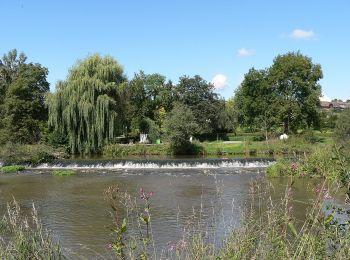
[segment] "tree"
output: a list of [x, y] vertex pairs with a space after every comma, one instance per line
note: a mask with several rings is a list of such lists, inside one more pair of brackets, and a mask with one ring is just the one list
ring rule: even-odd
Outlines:
[[191, 78], [186, 76], [181, 77], [178, 84], [175, 88], [174, 92], [174, 100], [183, 104], [187, 106], [192, 112], [195, 118], [195, 121], [199, 127], [198, 133], [202, 134], [207, 133], [212, 133], [216, 130], [218, 117], [219, 113], [222, 108], [222, 104], [218, 96], [214, 91], [214, 86], [203, 79], [197, 75]]
[[4, 55], [0, 63], [0, 113], [1, 117], [0, 128], [2, 128], [2, 132], [1, 136], [2, 142], [9, 141], [16, 143], [35, 143], [39, 141], [41, 132], [40, 129], [47, 120], [47, 109], [45, 105], [45, 96], [49, 90], [49, 84], [46, 79], [48, 72], [47, 68], [42, 67], [41, 64], [25, 63], [27, 58], [22, 52], [18, 57], [15, 49]]
[[311, 58], [305, 56], [298, 52], [291, 52], [284, 55], [279, 55], [274, 59], [274, 63], [269, 70], [269, 79], [273, 89], [272, 93], [276, 94], [276, 101], [274, 104], [278, 109], [278, 116], [281, 122], [283, 122], [285, 133], [294, 132], [300, 127], [306, 126], [310, 127], [318, 121], [318, 116], [319, 98], [321, 94], [321, 87], [318, 82], [323, 76], [320, 64], [313, 64]]
[[185, 105], [181, 103], [176, 103], [172, 111], [168, 115], [164, 124], [166, 139], [169, 141], [171, 149], [175, 154], [189, 154], [192, 148], [192, 145], [190, 141], [190, 137], [196, 133], [198, 129], [198, 125], [195, 121], [195, 117], [190, 108]]
[[243, 125], [250, 126], [254, 126], [265, 130], [266, 132], [272, 128], [277, 128], [282, 125], [285, 133], [294, 132], [300, 127], [310, 127], [319, 124], [319, 115], [318, 110], [321, 91], [321, 86], [317, 83], [322, 77], [322, 72], [320, 64], [313, 64], [310, 58], [299, 53], [290, 52], [284, 55], [280, 55], [275, 58], [272, 66], [265, 70], [256, 70], [253, 68], [246, 74], [242, 83], [236, 92], [235, 99], [236, 108], [239, 112], [239, 120]]
[[257, 70], [252, 67], [245, 76], [243, 81], [235, 93], [234, 103], [236, 111], [237, 109], [239, 123], [244, 126], [248, 126], [252, 131], [256, 128], [263, 130], [268, 131], [276, 124], [276, 120], [275, 116], [276, 112], [276, 95], [273, 91], [273, 89], [269, 81], [267, 70]]
[[5, 54], [4, 54], [2, 59], [0, 59], [0, 128], [3, 128], [1, 120], [4, 116], [4, 101], [6, 94], [8, 88], [16, 76], [18, 72], [20, 65], [25, 63], [26, 59], [27, 59], [26, 55], [22, 52], [18, 57], [17, 51], [18, 50], [14, 49]]
[[217, 130], [222, 133], [235, 132], [237, 122], [237, 118], [236, 111], [234, 105], [234, 101], [232, 98], [223, 103], [223, 109], [219, 112]]
[[129, 97], [130, 101], [129, 106], [129, 115], [132, 130], [140, 131], [140, 123], [147, 118], [155, 122], [160, 129], [164, 119], [164, 115], [171, 110], [172, 102], [172, 82], [165, 83], [166, 79], [165, 77], [157, 73], [151, 74], [145, 74], [142, 70], [139, 73], [135, 74], [133, 79], [129, 82]]
[[126, 79], [123, 73], [123, 70], [116, 60], [109, 56], [101, 57], [97, 53], [77, 63], [70, 71], [66, 80], [58, 83], [56, 87], [56, 92], [48, 97], [49, 116], [49, 125], [59, 132], [67, 134], [72, 153], [85, 153], [98, 152], [105, 145], [109, 143], [119, 134], [123, 133], [125, 121], [125, 105]]

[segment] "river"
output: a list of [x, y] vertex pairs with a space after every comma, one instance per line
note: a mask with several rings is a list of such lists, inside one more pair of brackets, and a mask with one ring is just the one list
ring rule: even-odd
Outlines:
[[[111, 251], [106, 247], [111, 239], [109, 227], [111, 220], [108, 203], [104, 198], [104, 190], [110, 186], [117, 186], [123, 191], [127, 191], [133, 196], [138, 198], [140, 188], [155, 193], [151, 199], [152, 232], [157, 255], [165, 254], [169, 248], [169, 244], [175, 243], [183, 237], [185, 231], [194, 223], [199, 222], [211, 231], [211, 239], [219, 245], [224, 237], [234, 228], [241, 224], [242, 208], [249, 203], [250, 182], [264, 178], [265, 167], [274, 161], [269, 159], [213, 159], [205, 160], [194, 159], [190, 160], [153, 160], [149, 161], [135, 160], [127, 161], [123, 160], [115, 161], [91, 160], [57, 161], [52, 164], [45, 164], [18, 174], [7, 174], [0, 175], [0, 213], [3, 214], [7, 203], [14, 197], [25, 210], [29, 209], [33, 201], [37, 207], [44, 226], [53, 232], [55, 238], [59, 240], [68, 258], [111, 258]], [[302, 219], [305, 211], [305, 203], [309, 203], [313, 196], [313, 189], [319, 180], [296, 179], [293, 189], [295, 201], [294, 209], [297, 218]], [[276, 199], [283, 196], [288, 179], [284, 178], [272, 179], [274, 190], [272, 196]], [[76, 169], [76, 174], [71, 176], [53, 176], [52, 171], [56, 168], [71, 168]], [[138, 199], [139, 204], [143, 202]]]

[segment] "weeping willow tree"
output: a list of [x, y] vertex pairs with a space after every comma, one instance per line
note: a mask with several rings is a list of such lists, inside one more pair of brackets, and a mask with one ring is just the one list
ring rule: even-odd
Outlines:
[[48, 96], [47, 100], [49, 112], [49, 126], [62, 135], [67, 135], [72, 153], [91, 153], [98, 152], [105, 145], [111, 142], [122, 131], [124, 118], [123, 107], [125, 107], [123, 98], [126, 81], [122, 68], [113, 58], [108, 56], [102, 57], [96, 54], [89, 57], [77, 63], [70, 71], [66, 80], [57, 83], [56, 92]]

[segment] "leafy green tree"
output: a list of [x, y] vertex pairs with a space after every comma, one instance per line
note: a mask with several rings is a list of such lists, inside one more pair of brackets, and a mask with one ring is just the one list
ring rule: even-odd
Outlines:
[[310, 127], [318, 121], [318, 116], [319, 98], [321, 94], [321, 87], [318, 82], [323, 76], [320, 64], [313, 64], [311, 58], [305, 56], [298, 52], [291, 52], [284, 55], [279, 55], [274, 59], [274, 63], [269, 70], [269, 80], [273, 89], [272, 93], [276, 95], [276, 102], [272, 103], [277, 107], [278, 116], [284, 126], [284, 133], [294, 132], [300, 127], [304, 125]]
[[238, 119], [240, 124], [248, 127], [252, 130], [258, 129], [268, 131], [276, 124], [276, 120], [275, 116], [276, 112], [276, 96], [270, 83], [269, 84], [268, 71], [266, 70], [257, 70], [252, 67], [245, 76], [243, 81], [237, 90], [235, 94], [234, 102], [235, 108], [238, 112]]
[[234, 107], [234, 101], [232, 98], [223, 103], [223, 109], [219, 112], [217, 130], [222, 133], [236, 132], [235, 131], [235, 130], [237, 126], [237, 118], [236, 111]]
[[48, 97], [49, 117], [49, 125], [59, 132], [68, 136], [70, 148], [72, 153], [87, 153], [98, 152], [105, 145], [113, 141], [115, 137], [124, 132], [125, 118], [125, 105], [126, 79], [123, 73], [123, 70], [116, 60], [109, 56], [101, 57], [97, 53], [77, 63], [70, 71], [66, 80], [58, 83], [56, 87], [56, 92]]
[[272, 66], [265, 70], [256, 70], [253, 68], [246, 74], [242, 83], [236, 92], [235, 97], [235, 103], [236, 107], [239, 112], [239, 121], [244, 125], [266, 130], [266, 132], [273, 128], [277, 129], [282, 125], [285, 133], [294, 132], [299, 128], [315, 126], [319, 123], [319, 115], [318, 110], [321, 91], [321, 86], [317, 83], [322, 77], [322, 72], [320, 64], [313, 64], [310, 58], [299, 53], [290, 52], [284, 55], [280, 55], [275, 58]]
[[209, 133], [213, 133], [216, 129], [218, 124], [218, 120], [220, 112], [223, 108], [222, 103], [217, 95], [214, 91], [214, 86], [203, 79], [197, 75], [191, 78], [186, 76], [181, 77], [178, 84], [174, 90], [174, 100], [183, 104], [187, 106], [191, 110], [195, 117], [195, 121], [199, 127], [198, 132], [200, 134]]
[[25, 63], [27, 58], [22, 52], [18, 57], [15, 49], [4, 55], [0, 63], [0, 111], [1, 117], [0, 122], [1, 132], [1, 138], [0, 142], [10, 141], [16, 143], [35, 143], [39, 141], [41, 136], [41, 130], [47, 119], [47, 109], [45, 105], [45, 96], [49, 90], [49, 84], [46, 79], [48, 70], [39, 64]]
[[195, 117], [190, 108], [185, 105], [181, 103], [176, 103], [172, 111], [168, 115], [166, 119], [164, 124], [165, 132], [166, 139], [169, 141], [171, 149], [175, 154], [188, 154], [193, 147], [190, 141], [190, 137], [196, 133], [198, 129], [198, 125], [196, 122]]
[[166, 82], [165, 77], [159, 74], [145, 74], [142, 70], [139, 73], [135, 74], [133, 79], [130, 81], [128, 90], [129, 92], [129, 116], [132, 130], [136, 131], [140, 131], [139, 127], [141, 122], [147, 118], [153, 121], [161, 128], [162, 123], [164, 120], [165, 114], [171, 110], [172, 106], [172, 82]]
[[0, 59], [0, 128], [4, 127], [3, 126], [1, 120], [4, 116], [5, 111], [4, 108], [4, 101], [6, 94], [8, 88], [16, 76], [18, 72], [20, 65], [25, 63], [25, 62], [27, 58], [25, 54], [23, 53], [18, 54], [16, 49], [14, 49], [5, 54], [4, 54], [2, 59]]

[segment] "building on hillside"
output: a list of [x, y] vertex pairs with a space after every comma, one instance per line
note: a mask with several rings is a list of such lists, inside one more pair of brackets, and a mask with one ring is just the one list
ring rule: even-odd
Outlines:
[[342, 110], [345, 109], [350, 108], [350, 103], [345, 102], [341, 102], [337, 101], [338, 102], [326, 101], [320, 101], [320, 107], [324, 109], [338, 109]]

